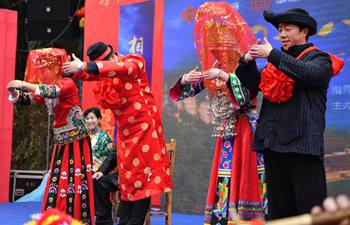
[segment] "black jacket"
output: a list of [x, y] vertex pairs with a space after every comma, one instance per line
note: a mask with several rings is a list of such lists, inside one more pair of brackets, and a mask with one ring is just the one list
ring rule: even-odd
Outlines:
[[118, 173], [114, 172], [111, 172], [116, 169], [117, 163], [117, 159], [116, 150], [113, 148], [109, 153], [109, 154], [105, 159], [102, 164], [99, 170], [100, 173], [101, 171], [104, 175], [99, 181], [102, 186], [107, 189], [109, 189], [112, 191], [116, 191], [118, 187]]
[[[285, 153], [297, 153], [318, 156], [323, 156], [324, 152], [324, 143], [323, 136], [325, 128], [325, 118], [327, 95], [327, 91], [332, 74], [332, 67], [331, 60], [328, 54], [318, 50], [313, 50], [303, 55], [301, 59], [297, 61], [296, 57], [304, 50], [313, 44], [306, 44], [289, 48], [288, 52], [274, 48], [268, 57], [268, 61], [295, 81], [295, 84], [292, 98], [284, 103], [273, 103], [264, 98], [262, 103], [261, 110], [255, 133], [254, 142], [254, 149], [257, 151], [264, 151], [268, 150]], [[244, 64], [241, 58], [240, 64], [236, 70], [236, 74], [244, 85], [253, 92], [259, 91], [260, 75], [255, 61]]]
[[112, 150], [110, 150], [108, 155], [103, 162], [100, 168], [99, 167], [99, 172], [101, 172], [105, 175], [110, 173], [111, 172], [116, 168], [117, 164], [117, 160], [116, 151], [114, 147]]

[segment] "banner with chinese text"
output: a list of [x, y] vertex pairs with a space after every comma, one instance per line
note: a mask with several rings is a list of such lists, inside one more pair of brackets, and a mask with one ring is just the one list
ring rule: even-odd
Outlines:
[[144, 2], [136, 3], [134, 4], [122, 5], [120, 9], [119, 41], [119, 53], [124, 54], [141, 54], [145, 58], [146, 64], [146, 69], [148, 77], [150, 84], [152, 84], [152, 68], [153, 44], [154, 16], [155, 6], [153, 1], [148, 1]]

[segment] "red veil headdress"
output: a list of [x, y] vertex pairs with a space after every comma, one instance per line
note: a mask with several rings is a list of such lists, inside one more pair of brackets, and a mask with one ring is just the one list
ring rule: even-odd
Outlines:
[[[245, 20], [229, 3], [222, 1], [218, 2], [207, 2], [201, 5], [197, 11], [194, 30], [195, 44], [197, 55], [202, 65], [202, 69], [206, 70], [213, 67], [214, 64], [218, 64], [219, 68], [227, 72], [234, 72], [238, 64], [240, 56], [249, 49], [250, 45], [255, 44], [256, 42], [255, 36]], [[211, 94], [215, 94], [218, 88], [224, 91], [228, 89], [225, 84], [221, 84], [213, 80], [206, 80], [204, 84]]]
[[53, 48], [45, 48], [39, 49], [31, 50], [28, 55], [25, 73], [24, 80], [31, 83], [41, 83], [50, 85], [51, 84], [56, 84], [62, 77], [63, 72], [62, 68], [62, 64], [67, 61], [67, 55], [65, 49]]

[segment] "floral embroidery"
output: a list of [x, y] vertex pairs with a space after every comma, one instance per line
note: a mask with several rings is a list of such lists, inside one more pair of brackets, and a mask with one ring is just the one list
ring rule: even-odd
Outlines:
[[78, 106], [73, 106], [67, 117], [67, 125], [58, 128], [54, 128], [54, 142], [57, 144], [64, 144], [72, 142], [76, 140], [79, 140], [88, 136], [90, 133], [88, 125], [83, 116], [83, 114], [80, 107]]
[[219, 177], [220, 175], [225, 176], [230, 176], [231, 172], [231, 166], [233, 151], [233, 139], [232, 137], [230, 138], [224, 139], [222, 144], [222, 148], [220, 160], [219, 173]]
[[54, 85], [39, 84], [38, 86], [39, 88], [39, 94], [41, 97], [50, 98], [58, 98], [60, 95], [60, 88], [58, 86]]
[[181, 100], [186, 98], [195, 96], [197, 94], [203, 90], [202, 87], [202, 86], [200, 82], [198, 82], [193, 85], [190, 84], [188, 85], [183, 88], [183, 91], [178, 98], [178, 100]]
[[240, 81], [236, 75], [237, 74], [231, 73], [230, 74], [230, 83], [234, 96], [238, 103], [241, 107], [245, 104], [246, 104], [248, 97], [247, 99], [243, 90], [243, 86], [242, 86]]
[[227, 177], [225, 177], [222, 182], [219, 182], [218, 185], [217, 191], [218, 199], [217, 203], [214, 208], [213, 212], [216, 217], [220, 220], [223, 218], [227, 218], [227, 209], [228, 203], [227, 205], [228, 200], [229, 184], [229, 180], [231, 180]]

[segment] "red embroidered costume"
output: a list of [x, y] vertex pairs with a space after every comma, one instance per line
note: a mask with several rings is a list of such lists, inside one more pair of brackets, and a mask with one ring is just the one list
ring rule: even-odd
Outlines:
[[206, 88], [210, 96], [210, 108], [216, 133], [212, 136], [217, 137], [206, 204], [204, 224], [221, 225], [234, 224], [238, 219], [236, 215], [245, 220], [251, 220], [263, 215], [266, 206], [265, 197], [266, 190], [264, 182], [264, 167], [262, 155], [254, 153], [252, 143], [257, 118], [255, 94], [246, 89], [234, 73], [237, 66], [240, 55], [246, 51], [252, 43], [256, 42], [252, 32], [246, 22], [234, 8], [226, 2], [206, 2], [200, 6], [197, 12], [194, 32], [197, 55], [202, 65], [204, 71], [216, 66], [230, 75], [227, 83], [216, 80], [200, 80], [187, 84], [181, 83], [184, 76], [171, 88], [169, 93], [171, 100], [177, 101], [194, 96]]
[[53, 130], [55, 143], [50, 168], [50, 176], [47, 183], [42, 208], [43, 211], [50, 208], [56, 208], [72, 216], [76, 219], [88, 224], [94, 224], [93, 219], [94, 214], [93, 205], [93, 196], [91, 166], [91, 153], [90, 149], [89, 128], [83, 116], [79, 103], [78, 89], [72, 79], [60, 77], [62, 73], [61, 66], [67, 59], [67, 55], [63, 49], [48, 48], [44, 49], [34, 50], [29, 53], [25, 75], [25, 80], [31, 83], [39, 82], [34, 93], [21, 89], [17, 90], [17, 98], [10, 100], [17, 105], [27, 105], [44, 103], [47, 107], [49, 112], [53, 112], [54, 116]]

